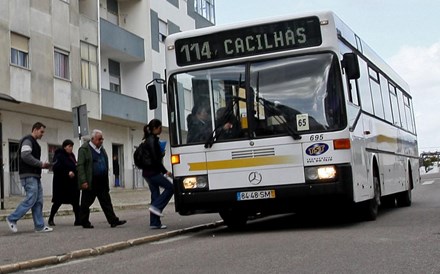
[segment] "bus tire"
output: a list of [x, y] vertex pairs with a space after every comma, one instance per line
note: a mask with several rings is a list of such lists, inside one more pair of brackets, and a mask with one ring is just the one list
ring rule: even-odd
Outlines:
[[361, 203], [361, 212], [362, 218], [366, 221], [372, 221], [376, 220], [378, 213], [378, 209], [380, 205], [380, 199], [381, 195], [379, 178], [378, 177], [375, 172], [373, 179], [373, 185], [374, 197], [371, 199]]
[[222, 211], [219, 213], [225, 224], [229, 229], [234, 230], [238, 230], [243, 229], [246, 225], [248, 218], [249, 217], [245, 214], [246, 213], [229, 210], [227, 211]]
[[411, 190], [413, 186], [412, 173], [410, 165], [408, 168], [408, 177], [409, 179], [408, 190], [398, 193], [396, 195], [397, 206], [400, 207], [407, 207], [411, 206], [412, 201], [412, 197]]
[[381, 198], [381, 207], [384, 208], [394, 208], [396, 205], [396, 200], [395, 195], [388, 195]]
[[412, 201], [412, 197], [411, 190], [407, 190], [396, 194], [396, 199], [398, 208], [399, 207], [407, 207], [411, 206]]

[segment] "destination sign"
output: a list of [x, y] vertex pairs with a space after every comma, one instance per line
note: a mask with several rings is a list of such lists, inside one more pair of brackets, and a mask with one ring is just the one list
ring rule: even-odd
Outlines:
[[319, 19], [316, 16], [285, 21], [265, 24], [230, 30], [194, 37], [176, 40], [175, 44], [177, 65], [182, 66], [248, 56], [260, 54], [308, 47], [319, 46], [322, 42]]

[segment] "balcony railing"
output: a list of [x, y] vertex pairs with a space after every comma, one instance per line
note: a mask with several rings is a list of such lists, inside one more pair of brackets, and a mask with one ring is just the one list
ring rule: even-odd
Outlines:
[[101, 49], [104, 52], [112, 59], [119, 62], [140, 62], [145, 60], [144, 49], [144, 39], [114, 24], [109, 22], [104, 19], [100, 18], [100, 27]]
[[121, 94], [104, 89], [101, 89], [102, 95], [102, 114], [108, 116], [125, 120], [138, 123], [142, 123], [144, 124], [148, 122], [148, 108], [147, 101], [145, 101], [135, 98]]

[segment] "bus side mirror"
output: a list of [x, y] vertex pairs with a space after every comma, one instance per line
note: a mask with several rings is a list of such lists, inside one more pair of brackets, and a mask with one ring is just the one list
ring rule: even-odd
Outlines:
[[157, 92], [156, 87], [153, 83], [153, 85], [150, 85], [147, 87], [147, 91], [149, 103], [149, 109], [152, 110], [157, 108]]
[[348, 79], [351, 80], [359, 79], [360, 75], [360, 72], [358, 58], [356, 54], [352, 53], [346, 53], [343, 55], [342, 66], [345, 70]]

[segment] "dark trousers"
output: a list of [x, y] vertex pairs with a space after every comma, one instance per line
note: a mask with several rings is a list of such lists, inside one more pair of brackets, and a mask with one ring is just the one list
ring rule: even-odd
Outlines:
[[[116, 223], [119, 219], [115, 214], [113, 208], [110, 195], [109, 193], [108, 180], [102, 180], [104, 178], [95, 178], [94, 176], [92, 189], [82, 190], [80, 210], [80, 221], [82, 225], [89, 225], [90, 223], [89, 219], [90, 215], [90, 207], [94, 202], [96, 198], [97, 198], [108, 222], [110, 224]], [[105, 185], [105, 181], [107, 181], [106, 184], [108, 185]]]
[[[51, 209], [49, 220], [53, 221], [54, 217], [58, 211], [62, 204], [63, 203], [53, 203]], [[77, 204], [71, 203], [75, 217], [75, 224], [79, 224], [80, 223], [79, 220], [80, 207], [79, 204], [75, 203]]]

